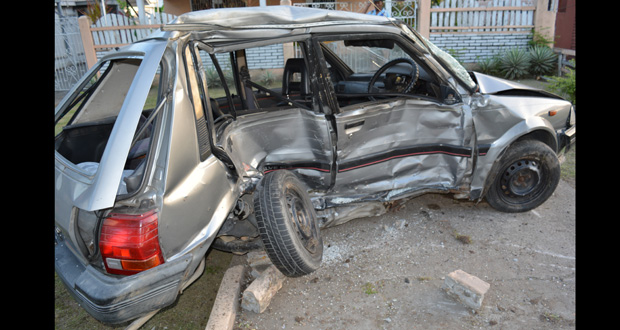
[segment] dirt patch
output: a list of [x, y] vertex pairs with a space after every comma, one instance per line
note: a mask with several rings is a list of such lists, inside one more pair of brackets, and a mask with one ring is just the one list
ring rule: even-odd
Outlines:
[[[402, 208], [379, 217], [359, 219], [323, 231], [325, 250], [321, 268], [308, 276], [287, 279], [265, 312], [259, 314], [242, 310], [237, 317], [235, 329], [444, 329], [492, 327], [499, 329], [571, 329], [575, 327], [575, 222], [575, 190], [562, 181], [555, 193], [545, 204], [530, 212], [516, 214], [498, 213], [484, 202], [478, 203], [454, 200], [451, 195], [428, 194], [409, 201]], [[455, 300], [441, 289], [446, 275], [458, 268], [491, 284], [481, 308], [474, 311]]]

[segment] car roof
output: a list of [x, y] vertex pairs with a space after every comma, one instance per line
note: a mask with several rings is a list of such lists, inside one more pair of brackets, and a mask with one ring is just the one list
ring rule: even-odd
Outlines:
[[374, 25], [379, 24], [390, 24], [396, 21], [392, 18], [342, 11], [290, 6], [266, 6], [259, 7], [224, 8], [204, 10], [186, 13], [181, 15], [171, 22], [163, 27], [164, 30], [173, 31], [209, 31], [227, 29], [285, 29], [335, 25], [368, 24]]
[[387, 32], [399, 33], [401, 21], [386, 17], [341, 11], [291, 6], [269, 6], [265, 7], [248, 7], [211, 9], [186, 13], [181, 15], [171, 22], [163, 26], [162, 30], [180, 35], [187, 34], [192, 34], [194, 40], [201, 40], [210, 53], [226, 52], [242, 48], [265, 46], [277, 40], [299, 41], [313, 33]]

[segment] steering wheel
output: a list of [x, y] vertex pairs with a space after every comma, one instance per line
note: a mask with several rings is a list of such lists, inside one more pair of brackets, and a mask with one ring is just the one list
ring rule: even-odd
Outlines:
[[[419, 69], [417, 65], [413, 60], [406, 58], [399, 58], [390, 61], [385, 64], [374, 74], [369, 83], [368, 89], [368, 93], [372, 93], [376, 82], [383, 73], [387, 71], [385, 82], [385, 92], [406, 93], [410, 91], [413, 87], [418, 79], [419, 75]], [[411, 65], [411, 71], [405, 72], [397, 68], [388, 72], [389, 69], [401, 63], [405, 63]], [[370, 95], [371, 100], [375, 99]]]

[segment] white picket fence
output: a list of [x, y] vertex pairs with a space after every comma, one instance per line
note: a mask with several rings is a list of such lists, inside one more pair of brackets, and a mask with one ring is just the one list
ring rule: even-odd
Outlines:
[[128, 17], [116, 14], [108, 14], [102, 17], [90, 27], [95, 51], [99, 52], [108, 50], [123, 46], [143, 39], [160, 28], [160, 27], [176, 18], [174, 15], [163, 13], [156, 13], [151, 15], [145, 15], [140, 22], [138, 18]]
[[[550, 11], [556, 10], [558, 0], [544, 0], [544, 7], [540, 5], [543, 0], [444, 0], [431, 8], [429, 0], [409, 0], [400, 1], [392, 0], [385, 3], [391, 10], [392, 17], [403, 20], [432, 41], [439, 42], [438, 46], [453, 49], [459, 48], [449, 44], [445, 36], [482, 35], [490, 36], [498, 33], [529, 34], [537, 27], [535, 17], [541, 8]], [[104, 54], [117, 48], [144, 38], [165, 24], [173, 20], [176, 16], [163, 13], [157, 13], [153, 15], [146, 15], [140, 20], [110, 13], [93, 23], [84, 17], [80, 17], [79, 23], [84, 52], [73, 51], [86, 59], [86, 67], [90, 67]], [[311, 3], [296, 3], [295, 6], [300, 6], [359, 12], [363, 12], [368, 1], [334, 1], [324, 0]], [[59, 65], [57, 69], [58, 78], [74, 72], [75, 65]], [[66, 39], [67, 31], [56, 33]], [[68, 43], [57, 41], [57, 48]], [[75, 80], [75, 72], [69, 80]], [[459, 39], [457, 46], [464, 43]], [[421, 6], [421, 1], [426, 4]]]
[[531, 32], [535, 25], [534, 16], [536, 9], [536, 0], [445, 0], [430, 9], [431, 16], [430, 27], [430, 33], [493, 33], [510, 31], [513, 32]]

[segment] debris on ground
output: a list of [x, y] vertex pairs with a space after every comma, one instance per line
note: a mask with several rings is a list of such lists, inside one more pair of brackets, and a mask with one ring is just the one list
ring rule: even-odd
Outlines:
[[225, 274], [220, 285], [217, 296], [206, 327], [205, 330], [213, 330], [232, 329], [236, 317], [239, 304], [239, 296], [242, 282], [246, 272], [247, 271], [245, 265], [236, 265], [228, 269]]
[[485, 293], [490, 289], [490, 284], [485, 282], [477, 277], [469, 274], [459, 269], [452, 272], [445, 277], [443, 288], [449, 295], [455, 298], [465, 305], [475, 310], [479, 309], [482, 305]]
[[246, 310], [256, 313], [261, 313], [265, 311], [269, 305], [272, 299], [281, 287], [286, 277], [270, 262], [264, 251], [259, 252], [252, 252], [248, 254], [248, 262], [252, 268], [251, 275], [257, 275], [253, 282], [245, 290], [242, 295], [241, 307]]

